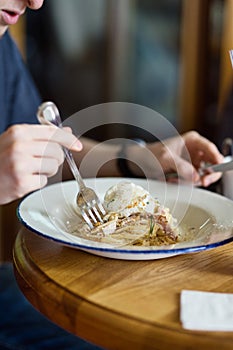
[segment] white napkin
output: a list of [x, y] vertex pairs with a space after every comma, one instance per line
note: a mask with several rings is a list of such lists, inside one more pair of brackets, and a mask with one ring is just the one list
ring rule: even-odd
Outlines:
[[195, 330], [218, 331], [233, 331], [233, 294], [219, 293], [196, 291], [186, 290], [181, 291], [180, 308], [180, 317], [182, 324], [185, 329]]

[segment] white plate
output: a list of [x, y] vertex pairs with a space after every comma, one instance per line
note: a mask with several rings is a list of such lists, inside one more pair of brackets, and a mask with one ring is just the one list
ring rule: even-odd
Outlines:
[[213, 248], [233, 241], [233, 223], [232, 219], [233, 207], [233, 201], [224, 197], [208, 191], [187, 186], [180, 186], [152, 180], [135, 179], [109, 178], [85, 179], [86, 185], [93, 187], [102, 200], [107, 189], [118, 182], [123, 181], [130, 181], [142, 186], [150, 192], [152, 196], [157, 197], [162, 204], [170, 208], [172, 215], [176, 217], [179, 222], [190, 228], [192, 227], [196, 228], [201, 227], [204, 223], [204, 227], [194, 239], [172, 245], [153, 247], [125, 247], [117, 248], [108, 244], [87, 240], [73, 235], [69, 233], [68, 226], [78, 220], [75, 210], [75, 199], [78, 189], [76, 182], [72, 181], [65, 182], [52, 185], [28, 195], [20, 204], [18, 208], [18, 216], [20, 220], [27, 228], [44, 237], [68, 246], [86, 251], [93, 254], [117, 259], [136, 260], [144, 260], [165, 258], [180, 254], [196, 252]]

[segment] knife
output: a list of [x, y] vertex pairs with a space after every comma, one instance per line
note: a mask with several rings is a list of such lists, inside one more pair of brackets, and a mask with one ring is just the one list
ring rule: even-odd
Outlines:
[[199, 170], [199, 174], [202, 176], [209, 173], [218, 172], [225, 172], [231, 170], [233, 170], [233, 158], [232, 156], [228, 156], [226, 157], [225, 157], [222, 163], [213, 165], [214, 164], [206, 164], [202, 167]]

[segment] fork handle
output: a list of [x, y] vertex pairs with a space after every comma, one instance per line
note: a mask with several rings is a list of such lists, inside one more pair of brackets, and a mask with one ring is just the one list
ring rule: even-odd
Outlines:
[[63, 147], [63, 150], [68, 164], [76, 181], [78, 182], [80, 188], [79, 191], [86, 187], [84, 183], [80, 173], [75, 162], [71, 152], [66, 148]]
[[[52, 102], [48, 101], [41, 104], [38, 109], [37, 116], [38, 121], [42, 124], [47, 125], [54, 125], [59, 128], [62, 128], [62, 122], [59, 111], [56, 105]], [[74, 177], [77, 182], [78, 182], [79, 186], [79, 191], [80, 191], [86, 187], [80, 173], [74, 160], [71, 152], [67, 148], [63, 147], [63, 149], [66, 159]]]

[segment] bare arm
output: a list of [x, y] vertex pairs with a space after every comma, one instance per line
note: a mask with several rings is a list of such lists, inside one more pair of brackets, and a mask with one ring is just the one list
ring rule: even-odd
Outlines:
[[[141, 175], [150, 178], [166, 178], [166, 174], [177, 173], [180, 178], [198, 185], [207, 186], [216, 181], [220, 178], [221, 174], [210, 174], [200, 178], [198, 171], [202, 161], [213, 163], [220, 163], [223, 158], [215, 145], [207, 139], [203, 137], [195, 131], [191, 131], [182, 135], [167, 139], [162, 142], [156, 142], [147, 144], [145, 148], [141, 147], [136, 144], [127, 148], [127, 158], [129, 161], [129, 166], [136, 175]], [[108, 176], [122, 176], [117, 165], [117, 158], [122, 145], [114, 145], [106, 143], [99, 144], [86, 138], [82, 138], [83, 150], [76, 156], [76, 160], [80, 167], [83, 177]]]

